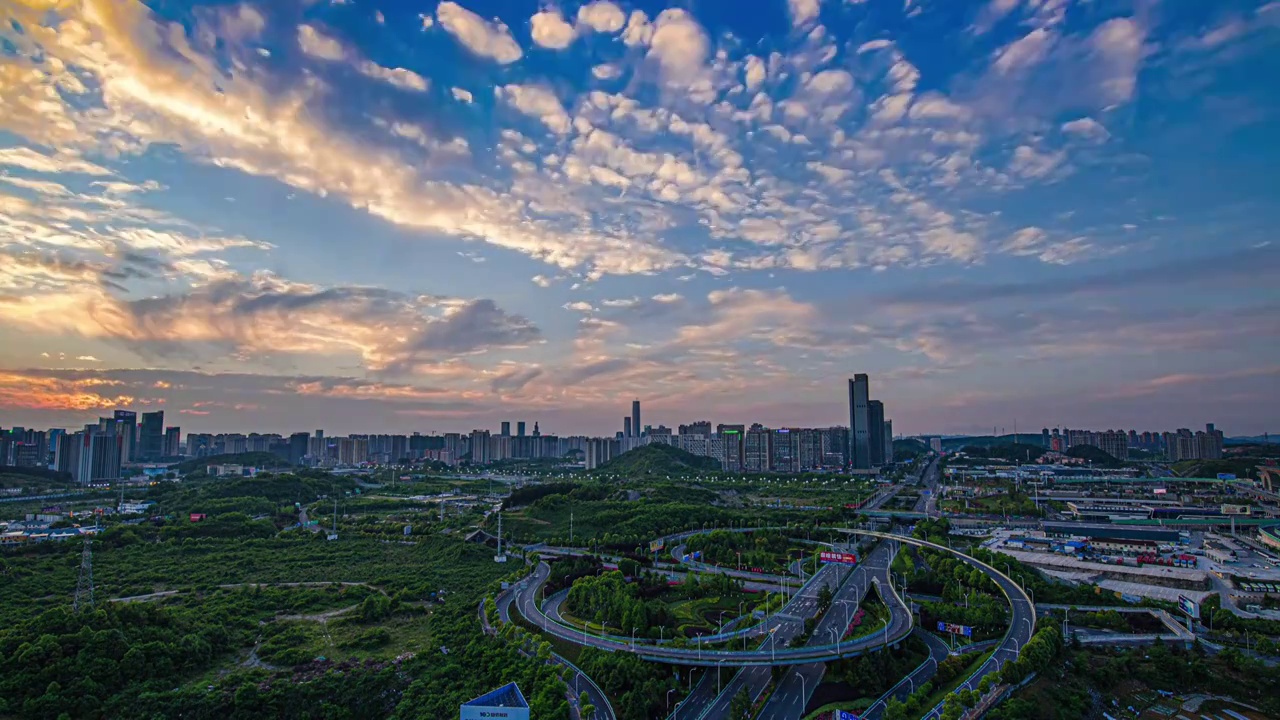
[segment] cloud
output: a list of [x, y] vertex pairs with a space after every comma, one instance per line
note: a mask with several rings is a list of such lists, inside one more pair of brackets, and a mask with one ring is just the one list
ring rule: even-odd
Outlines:
[[577, 22], [580, 28], [584, 26], [600, 33], [615, 33], [622, 29], [627, 20], [626, 16], [618, 6], [608, 0], [595, 0], [579, 8], [577, 15]]
[[436, 16], [441, 26], [474, 54], [492, 59], [501, 64], [510, 64], [520, 59], [524, 54], [505, 26], [499, 23], [490, 23], [454, 2], [447, 0], [437, 6]]
[[1105, 127], [1092, 118], [1084, 117], [1066, 122], [1061, 126], [1061, 130], [1065, 133], [1087, 141], [1098, 143], [1104, 142], [1110, 138], [1110, 134]]
[[530, 19], [532, 39], [539, 46], [552, 49], [563, 49], [569, 46], [575, 37], [575, 29], [565, 21], [559, 10], [553, 8], [536, 13]]
[[706, 33], [690, 13], [681, 9], [669, 8], [660, 13], [655, 22], [648, 56], [656, 61], [666, 82], [673, 85], [686, 86], [701, 76], [708, 51], [709, 43]]
[[1047, 176], [1060, 166], [1065, 159], [1065, 153], [1061, 152], [1051, 153], [1042, 153], [1027, 145], [1019, 145], [1014, 152], [1008, 166], [1009, 172], [1026, 179], [1039, 179]]
[[134, 396], [104, 392], [117, 383], [91, 378], [69, 379], [49, 376], [40, 371], [0, 370], [0, 408], [11, 410], [70, 411], [86, 411], [105, 410], [131, 405], [135, 400]]
[[818, 18], [820, 11], [820, 0], [788, 0], [788, 8], [792, 21], [793, 27], [798, 28], [802, 28]]
[[554, 93], [544, 87], [532, 85], [507, 85], [495, 89], [496, 95], [513, 107], [528, 116], [539, 120], [554, 132], [560, 135], [566, 135], [571, 130], [571, 121], [567, 113]]
[[1010, 44], [1001, 50], [993, 64], [994, 69], [1001, 74], [1006, 74], [1023, 70], [1036, 66], [1046, 58], [1051, 50], [1056, 39], [1054, 33], [1043, 28], [1037, 28], [1018, 40]]
[[324, 34], [311, 25], [299, 25], [298, 30], [298, 42], [303, 51], [311, 57], [332, 62], [351, 61], [356, 70], [365, 76], [388, 84], [401, 89], [425, 93], [428, 87], [428, 81], [419, 74], [404, 68], [388, 68], [361, 57], [354, 51], [349, 50], [338, 40]]
[[329, 61], [340, 61], [346, 59], [347, 54], [341, 42], [321, 32], [311, 25], [304, 24], [298, 27], [297, 38], [299, 45], [303, 52], [312, 57]]
[[112, 175], [111, 171], [73, 155], [64, 153], [46, 155], [25, 147], [0, 148], [0, 164], [32, 171], [50, 174], [71, 173], [99, 176]]
[[456, 87], [451, 87], [451, 95], [457, 100], [470, 105], [473, 101], [473, 97], [472, 93], [464, 89]]

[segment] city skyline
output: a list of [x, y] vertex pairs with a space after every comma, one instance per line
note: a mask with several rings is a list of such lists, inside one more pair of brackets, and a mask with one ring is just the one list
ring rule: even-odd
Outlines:
[[1213, 419], [1231, 436], [1267, 433], [1280, 387], [1276, 289], [1258, 280], [1280, 272], [1280, 199], [1268, 190], [1280, 147], [1267, 131], [1280, 113], [1280, 89], [1268, 83], [1280, 5], [1262, 0], [1191, 4], [1050, 2], [761, 2], [755, 13], [735, 12], [735, 3], [701, 2], [691, 12], [654, 3], [422, 2], [205, 3], [123, 0], [19, 1], [0, 4], [0, 76], [9, 77], [0, 123], [0, 426], [72, 427], [125, 407], [140, 414], [160, 410], [185, 431], [284, 431], [324, 424], [340, 432], [441, 432], [523, 418], [564, 435], [615, 427], [632, 398], [668, 425], [700, 417], [781, 427], [848, 423], [838, 384], [854, 369], [871, 374], [899, 435], [983, 433], [995, 427], [1198, 427]]

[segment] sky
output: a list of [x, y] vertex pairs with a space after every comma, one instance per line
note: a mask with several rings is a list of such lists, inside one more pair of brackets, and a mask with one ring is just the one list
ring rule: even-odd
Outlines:
[[1280, 2], [1136, 0], [688, 0], [684, 3], [385, 0], [259, 0], [193, 3], [181, 0], [6, 0], [0, 3], [0, 426], [74, 427], [118, 408], [164, 412], [186, 431], [463, 432], [509, 420], [539, 421], [544, 434], [613, 434], [638, 397], [647, 423], [760, 422], [774, 427], [847, 424], [846, 378], [863, 371], [899, 434], [1023, 431], [1055, 426], [1165, 430], [1214, 422], [1230, 436], [1274, 430], [1280, 387], [1280, 182]]

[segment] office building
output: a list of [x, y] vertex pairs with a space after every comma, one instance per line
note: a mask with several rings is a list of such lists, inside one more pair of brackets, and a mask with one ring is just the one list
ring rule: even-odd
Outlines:
[[883, 402], [876, 400], [868, 400], [867, 404], [868, 418], [868, 454], [870, 458], [870, 467], [877, 468], [885, 464], [884, 447], [884, 428], [885, 416]]
[[868, 375], [864, 374], [855, 374], [854, 378], [848, 381], [848, 390], [850, 414], [850, 432], [851, 468], [858, 470], [868, 470], [872, 467], [870, 451], [869, 383]]
[[164, 449], [163, 453], [164, 457], [177, 457], [181, 456], [180, 439], [180, 427], [168, 427], [165, 429], [164, 442]]
[[500, 425], [500, 436], [505, 437], [509, 437], [510, 435], [511, 425], [510, 421], [502, 421]]
[[1047, 449], [1051, 447], [1051, 436], [1049, 428], [1043, 428], [1041, 434], [1041, 443], [1043, 447]]
[[123, 437], [124, 449], [122, 457], [123, 461], [132, 461], [137, 459], [137, 440], [138, 432], [137, 415], [134, 411], [116, 410], [113, 414], [117, 431]]
[[642, 435], [643, 426], [641, 424], [641, 412], [640, 401], [637, 399], [632, 401], [631, 418], [632, 431], [636, 437]]
[[162, 457], [164, 453], [164, 411], [159, 411], [150, 413], [142, 413], [139, 435], [138, 451], [135, 459], [142, 461], [150, 461]]
[[622, 438], [630, 438], [633, 434], [633, 418], [630, 416], [624, 416], [623, 421], [623, 425]]
[[517, 421], [517, 436], [522, 438], [526, 436], [526, 421]]
[[884, 434], [883, 439], [884, 446], [883, 455], [885, 464], [891, 464], [894, 462], [893, 433], [892, 420], [885, 419], [883, 430]]

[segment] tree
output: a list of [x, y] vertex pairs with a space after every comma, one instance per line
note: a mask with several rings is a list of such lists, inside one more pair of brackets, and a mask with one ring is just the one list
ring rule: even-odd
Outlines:
[[751, 711], [752, 707], [752, 700], [749, 691], [744, 687], [734, 696], [730, 704], [728, 715], [735, 720], [740, 720], [747, 717]]

